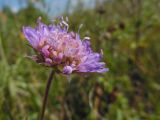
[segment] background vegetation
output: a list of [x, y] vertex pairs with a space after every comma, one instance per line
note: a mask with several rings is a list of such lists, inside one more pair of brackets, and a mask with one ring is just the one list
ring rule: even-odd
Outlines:
[[[69, 83], [66, 77], [56, 74], [49, 94], [49, 98], [45, 118], [45, 120], [160, 120], [160, 54], [160, 1], [158, 0], [112, 0], [109, 2], [105, 2], [102, 4], [97, 4], [95, 8], [91, 10], [83, 10], [80, 5], [72, 14], [63, 13], [69, 17], [70, 30], [78, 31], [79, 25], [84, 24], [80, 31], [81, 38], [87, 36], [91, 37], [92, 48], [96, 51], [103, 49], [104, 55], [103, 59], [107, 64], [110, 70], [108, 73], [102, 74], [91, 74], [86, 76], [78, 75], [72, 75]], [[31, 48], [27, 46], [27, 42], [21, 32], [22, 26], [27, 25], [35, 26], [36, 19], [40, 16], [42, 16], [44, 22], [49, 23], [50, 21], [46, 14], [37, 9], [31, 4], [26, 9], [22, 9], [17, 13], [12, 13], [10, 9], [6, 7], [0, 13], [0, 94], [0, 120], [36, 120], [39, 113], [46, 83], [46, 79], [50, 70], [39, 65], [27, 59], [23, 56], [34, 54]]]

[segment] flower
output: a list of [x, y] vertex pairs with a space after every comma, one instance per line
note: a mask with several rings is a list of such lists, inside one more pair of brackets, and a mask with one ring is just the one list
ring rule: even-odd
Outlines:
[[74, 72], [80, 72], [84, 73], [89, 72], [95, 72], [102, 73], [108, 71], [108, 68], [105, 68], [105, 63], [100, 61], [102, 57], [102, 54], [100, 53], [93, 52], [90, 45], [90, 41], [89, 37], [85, 37], [84, 40], [81, 40], [79, 34], [78, 34], [74, 32], [68, 32], [68, 27], [69, 27], [67, 23], [68, 19], [64, 20], [62, 16], [61, 18], [58, 19], [57, 24], [53, 24], [47, 25], [41, 22], [41, 18], [38, 19], [38, 24], [36, 28], [28, 27], [23, 27], [23, 31], [24, 35], [34, 50], [36, 51], [37, 55], [31, 56], [29, 57], [33, 60], [40, 64], [42, 64], [46, 66], [53, 67], [55, 66], [61, 69], [61, 72], [65, 74], [70, 74]]

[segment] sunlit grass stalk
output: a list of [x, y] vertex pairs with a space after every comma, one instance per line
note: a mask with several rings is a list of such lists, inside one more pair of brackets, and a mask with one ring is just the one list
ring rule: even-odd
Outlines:
[[0, 54], [2, 58], [3, 63], [6, 65], [8, 65], [7, 59], [4, 51], [4, 48], [3, 48], [1, 36], [0, 37]]
[[54, 72], [53, 68], [50, 73], [49, 78], [48, 78], [46, 87], [44, 96], [42, 106], [41, 112], [39, 118], [39, 120], [43, 120], [44, 118], [45, 110], [47, 102], [47, 100], [50, 88], [53, 77], [54, 73]]

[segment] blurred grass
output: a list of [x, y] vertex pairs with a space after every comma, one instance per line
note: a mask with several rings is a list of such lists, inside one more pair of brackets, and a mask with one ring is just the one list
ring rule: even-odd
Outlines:
[[[160, 74], [160, 58], [159, 54], [160, 50], [160, 20], [159, 6], [160, 2], [157, 0], [144, 0], [132, 0], [128, 1], [122, 0], [116, 0], [114, 1], [107, 2], [102, 5], [97, 5], [94, 10], [83, 10], [79, 8], [69, 15], [69, 20], [70, 30], [78, 31], [79, 25], [84, 24], [80, 31], [81, 38], [87, 36], [91, 37], [92, 48], [96, 51], [103, 49], [104, 55], [103, 59], [111, 70], [105, 74], [93, 74], [86, 76], [72, 75], [70, 84], [64, 76], [56, 75], [49, 96], [46, 114], [46, 120], [104, 120], [160, 120], [160, 93]], [[49, 18], [31, 5], [29, 7], [14, 14], [8, 8], [4, 8], [3, 12], [0, 12], [0, 77], [0, 120], [11, 120], [13, 116], [15, 120], [36, 120], [39, 113], [42, 99], [44, 92], [47, 76], [49, 73], [49, 68], [44, 68], [29, 60], [24, 57], [26, 55], [30, 55], [35, 53], [27, 46], [27, 43], [21, 31], [22, 26], [29, 25], [35, 26], [36, 19], [40, 16], [42, 16], [44, 22], [49, 22]]]

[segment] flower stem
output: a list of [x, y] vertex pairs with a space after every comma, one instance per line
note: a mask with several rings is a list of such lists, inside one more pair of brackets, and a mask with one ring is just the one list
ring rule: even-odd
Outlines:
[[46, 89], [45, 90], [45, 94], [43, 100], [42, 108], [41, 113], [39, 119], [39, 120], [43, 120], [44, 119], [45, 109], [47, 101], [49, 91], [53, 77], [54, 73], [54, 72], [53, 68], [52, 71], [50, 73], [49, 77], [47, 81]]

